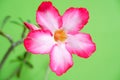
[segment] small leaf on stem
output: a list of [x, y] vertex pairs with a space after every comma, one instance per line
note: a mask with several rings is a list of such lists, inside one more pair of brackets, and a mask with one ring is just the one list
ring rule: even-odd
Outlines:
[[5, 28], [4, 27], [4, 26], [10, 18], [10, 16], [6, 16], [3, 21], [1, 25], [1, 29]]
[[17, 21], [12, 21], [10, 22], [19, 26], [23, 26], [24, 25]]
[[25, 60], [25, 64], [30, 68], [33, 68], [33, 66], [30, 62], [26, 61]]

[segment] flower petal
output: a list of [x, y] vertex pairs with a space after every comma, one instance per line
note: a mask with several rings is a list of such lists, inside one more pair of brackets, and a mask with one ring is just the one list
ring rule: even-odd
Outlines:
[[88, 22], [89, 16], [89, 15], [88, 11], [84, 8], [69, 8], [64, 14], [62, 18], [63, 22], [63, 29], [67, 31], [66, 32], [74, 34], [75, 33], [82, 29], [84, 25]]
[[42, 54], [49, 53], [51, 49], [55, 43], [50, 33], [46, 31], [36, 30], [37, 31], [33, 30], [35, 31], [31, 31], [28, 35], [26, 39], [24, 41], [24, 45], [28, 52], [30, 52], [34, 54], [38, 54], [36, 53]]
[[49, 31], [53, 32], [57, 29], [62, 25], [62, 20], [60, 15], [59, 14], [57, 9], [53, 6], [51, 2], [42, 2], [42, 3], [39, 7], [36, 14], [36, 20], [39, 25], [45, 30], [51, 30]]
[[81, 57], [85, 58], [89, 58], [87, 57], [91, 56], [91, 55], [96, 49], [96, 47], [95, 43], [93, 43], [91, 38], [89, 34], [81, 33], [73, 35], [69, 35], [69, 37], [68, 37], [66, 46], [70, 53], [72, 53], [76, 54]]
[[56, 44], [53, 48], [50, 54], [50, 67], [52, 70], [54, 72], [59, 76], [66, 72], [73, 64], [72, 59], [72, 55], [66, 50], [68, 49], [66, 49], [64, 44], [58, 45], [60, 44]]
[[34, 25], [27, 22], [24, 22], [24, 25], [31, 31], [40, 29], [38, 27]]

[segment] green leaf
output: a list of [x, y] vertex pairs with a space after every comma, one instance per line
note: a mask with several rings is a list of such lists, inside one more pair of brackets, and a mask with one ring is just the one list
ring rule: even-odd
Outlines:
[[22, 66], [24, 65], [21, 64], [18, 69], [16, 75], [19, 79], [21, 74], [22, 68]]
[[30, 68], [33, 68], [33, 66], [30, 62], [26, 61], [25, 60], [25, 64]]
[[20, 22], [24, 23], [22, 22], [24, 22], [22, 18], [21, 17], [17, 18], [21, 21]]
[[6, 16], [3, 21], [1, 25], [1, 29], [3, 29], [5, 25], [10, 18], [10, 16]]
[[24, 25], [19, 22], [15, 21], [12, 21], [10, 22], [19, 26], [23, 26]]

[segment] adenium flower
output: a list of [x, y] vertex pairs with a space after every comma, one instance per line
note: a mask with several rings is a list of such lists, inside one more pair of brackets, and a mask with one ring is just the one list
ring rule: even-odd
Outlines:
[[50, 66], [51, 70], [57, 74], [59, 76], [66, 72], [73, 64], [72, 58], [72, 54], [75, 54], [83, 58], [88, 58], [96, 49], [95, 43], [92, 40], [90, 35], [85, 33], [79, 32], [84, 26], [88, 21], [89, 17], [89, 14], [86, 8], [74, 8], [72, 7], [66, 10], [62, 17], [58, 11], [52, 4], [50, 1], [44, 1], [46, 2], [42, 2], [38, 9], [36, 13], [36, 20], [40, 28], [39, 28], [32, 24], [26, 22], [24, 23], [26, 26], [30, 31], [26, 38], [24, 40], [24, 45], [27, 51], [32, 53], [35, 54], [49, 54], [50, 56]]

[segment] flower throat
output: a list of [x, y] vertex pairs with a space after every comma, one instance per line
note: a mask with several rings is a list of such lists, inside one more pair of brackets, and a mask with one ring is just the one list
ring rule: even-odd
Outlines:
[[66, 37], [67, 38], [66, 32], [65, 34], [64, 30], [59, 30], [55, 31], [54, 37], [55, 41], [63, 41], [61, 42], [65, 41]]

